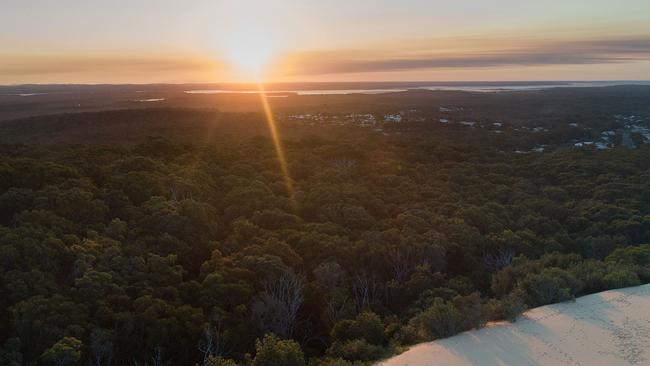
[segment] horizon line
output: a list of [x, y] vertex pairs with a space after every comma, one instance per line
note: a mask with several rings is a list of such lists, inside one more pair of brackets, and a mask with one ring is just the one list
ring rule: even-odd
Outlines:
[[[604, 79], [562, 80], [558, 79], [540, 80], [525, 80], [459, 80], [447, 81], [425, 80], [405, 80], [397, 81], [393, 80], [355, 81], [274, 81], [262, 83], [265, 85], [296, 84], [401, 84], [411, 83], [424, 84], [428, 83], [435, 84], [459, 84], [480, 83], [484, 84], [493, 83], [527, 83], [531, 84], [550, 83], [579, 83], [602, 82], [650, 82], [650, 79]], [[219, 81], [217, 82], [161, 82], [139, 83], [135, 82], [131, 83], [109, 83], [105, 82], [89, 83], [30, 83], [30, 82], [14, 84], [0, 84], [0, 87], [48, 86], [136, 86], [159, 85], [163, 86], [197, 85], [257, 85], [257, 82], [249, 81], [235, 82], [237, 81]]]

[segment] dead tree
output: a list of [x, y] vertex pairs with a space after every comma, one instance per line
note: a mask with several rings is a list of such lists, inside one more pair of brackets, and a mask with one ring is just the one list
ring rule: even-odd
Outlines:
[[372, 277], [365, 274], [359, 274], [354, 276], [352, 283], [352, 290], [356, 311], [360, 312], [368, 307], [377, 300], [379, 287], [376, 280]]
[[421, 237], [419, 236], [410, 237], [402, 241], [396, 241], [388, 245], [387, 260], [393, 272], [394, 279], [401, 283], [408, 281], [411, 276], [416, 270], [418, 266], [428, 265], [435, 269], [439, 269], [444, 267], [444, 259], [445, 253], [443, 248], [433, 242], [437, 238], [431, 238], [426, 235]]
[[347, 313], [349, 313], [350, 306], [348, 297], [330, 295], [326, 301], [326, 312], [329, 322], [333, 325], [340, 320], [344, 318]]
[[224, 356], [224, 353], [221, 335], [221, 321], [217, 320], [216, 325], [210, 324], [206, 324], [203, 334], [203, 338], [199, 342], [198, 348], [200, 352], [204, 354], [203, 361], [203, 365], [206, 365], [208, 361], [211, 357], [219, 357]]
[[113, 344], [111, 340], [111, 336], [109, 332], [100, 329], [96, 329], [92, 331], [90, 338], [90, 345], [92, 356], [94, 366], [110, 365], [112, 361], [113, 353]]
[[389, 249], [389, 258], [395, 279], [400, 283], [402, 283], [409, 279], [415, 268], [418, 263], [422, 258], [415, 253], [417, 251], [411, 246], [404, 245], [400, 247], [396, 246], [391, 246]]
[[500, 251], [495, 254], [488, 254], [484, 255], [483, 260], [483, 264], [485, 269], [490, 272], [495, 272], [500, 270], [510, 265], [514, 258], [514, 251], [510, 249], [506, 249]]
[[171, 364], [171, 362], [169, 361], [165, 361], [163, 355], [161, 346], [155, 346], [152, 358], [153, 366], [167, 366]]
[[272, 332], [283, 338], [290, 338], [294, 331], [299, 309], [304, 299], [303, 293], [304, 283], [303, 278], [290, 271], [286, 271], [277, 279], [266, 284], [263, 291], [260, 295], [258, 300], [253, 306], [253, 312], [257, 317], [262, 329]]

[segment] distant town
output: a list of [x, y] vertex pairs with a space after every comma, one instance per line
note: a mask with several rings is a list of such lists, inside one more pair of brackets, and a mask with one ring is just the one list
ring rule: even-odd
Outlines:
[[[393, 127], [398, 125], [430, 123], [442, 126], [458, 126], [470, 129], [480, 129], [499, 135], [511, 133], [524, 134], [542, 134], [551, 132], [550, 128], [539, 126], [532, 127], [514, 124], [505, 121], [467, 120], [455, 115], [465, 110], [463, 106], [441, 106], [437, 108], [438, 115], [416, 109], [402, 110], [384, 114], [366, 113], [349, 113], [343, 114], [321, 113], [289, 114], [276, 116], [279, 120], [313, 126], [337, 125], [342, 126], [355, 126], [372, 129], [372, 131], [386, 135], [390, 134], [386, 127]], [[566, 121], [565, 127], [586, 132], [592, 138], [572, 139], [553, 144], [541, 144], [533, 146], [528, 150], [513, 150], [516, 154], [541, 153], [558, 148], [567, 148], [597, 150], [606, 150], [619, 146], [634, 149], [641, 144], [650, 144], [650, 117], [646, 116], [615, 114], [610, 119], [620, 128], [596, 131], [577, 122]]]

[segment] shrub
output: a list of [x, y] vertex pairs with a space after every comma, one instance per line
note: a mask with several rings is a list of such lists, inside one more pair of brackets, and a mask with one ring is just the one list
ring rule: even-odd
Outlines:
[[650, 266], [650, 244], [645, 244], [633, 247], [618, 248], [607, 257], [606, 261], [610, 263], [614, 263], [633, 264], [641, 266]]
[[332, 340], [341, 342], [358, 339], [363, 339], [372, 344], [382, 344], [384, 340], [384, 326], [379, 317], [375, 314], [371, 312], [362, 312], [353, 320], [343, 320], [336, 323], [332, 330]]
[[357, 361], [349, 361], [342, 358], [335, 358], [315, 359], [315, 358], [310, 361], [309, 366], [370, 366], [370, 364], [365, 362]]
[[453, 299], [453, 303], [456, 308], [463, 315], [462, 328], [461, 330], [467, 330], [480, 327], [484, 324], [484, 318], [485, 316], [480, 295], [477, 291], [466, 296], [458, 296]]
[[416, 328], [410, 325], [406, 325], [401, 327], [394, 333], [393, 338], [394, 341], [401, 345], [407, 345], [416, 343], [418, 340], [418, 332]]
[[490, 320], [501, 320], [516, 321], [517, 317], [523, 313], [526, 309], [525, 303], [519, 295], [515, 293], [512, 293], [507, 296], [499, 300], [495, 299], [491, 299], [485, 307], [486, 317]]
[[373, 361], [383, 357], [389, 352], [381, 346], [370, 344], [364, 339], [356, 339], [343, 342], [334, 342], [327, 351], [328, 356], [341, 358], [352, 361]]
[[613, 253], [606, 258], [606, 262], [612, 264], [622, 264], [627, 266], [635, 272], [643, 283], [650, 281], [650, 244], [645, 244], [635, 247], [629, 247], [616, 249]]
[[607, 289], [613, 289], [626, 287], [637, 286], [641, 284], [641, 282], [639, 278], [635, 272], [628, 268], [623, 267], [619, 267], [614, 269], [608, 273], [603, 277], [603, 282]]
[[205, 362], [204, 366], [238, 366], [238, 364], [234, 361], [230, 359], [226, 359], [219, 357], [211, 357]]
[[299, 344], [292, 340], [281, 340], [272, 334], [266, 334], [261, 341], [259, 339], [255, 341], [256, 354], [252, 362], [252, 366], [305, 366], [305, 361], [304, 356]]
[[570, 270], [571, 273], [583, 283], [583, 293], [592, 293], [602, 291], [605, 287], [603, 282], [603, 278], [607, 272], [607, 268], [604, 263], [596, 260], [585, 260]]
[[415, 316], [409, 321], [409, 325], [415, 328], [420, 337], [427, 340], [447, 337], [457, 333], [463, 328], [463, 315], [458, 311], [454, 305], [441, 299], [437, 298], [432, 305], [419, 314]]
[[526, 301], [529, 306], [533, 307], [545, 305], [556, 302], [561, 302], [571, 300], [580, 292], [582, 285], [573, 275], [566, 271], [558, 268], [547, 268], [540, 273], [527, 276], [523, 279], [519, 285], [526, 295]]

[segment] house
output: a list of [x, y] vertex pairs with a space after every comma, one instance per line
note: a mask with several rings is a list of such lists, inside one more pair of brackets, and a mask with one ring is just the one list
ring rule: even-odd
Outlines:
[[398, 114], [389, 114], [384, 116], [384, 121], [387, 122], [395, 122], [397, 123], [402, 122], [403, 118], [402, 115]]

